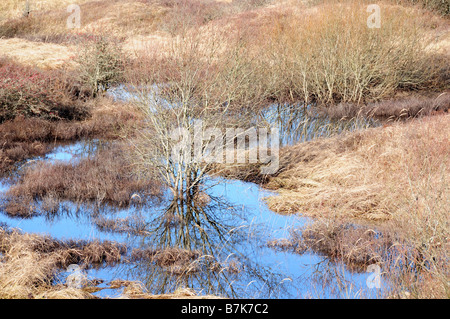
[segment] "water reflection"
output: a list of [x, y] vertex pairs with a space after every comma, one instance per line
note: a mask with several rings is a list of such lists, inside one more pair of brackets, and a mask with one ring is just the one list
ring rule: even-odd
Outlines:
[[149, 223], [149, 231], [150, 235], [146, 237], [143, 245], [150, 254], [149, 262], [138, 262], [135, 271], [153, 293], [168, 293], [179, 287], [192, 288], [205, 294], [211, 294], [232, 297], [242, 297], [257, 294], [262, 294], [267, 297], [279, 288], [279, 282], [283, 280], [282, 276], [266, 266], [259, 263], [256, 257], [260, 252], [257, 242], [261, 240], [261, 233], [255, 232], [249, 233], [249, 220], [237, 209], [221, 198], [213, 196], [207, 205], [199, 205], [194, 199], [174, 201]]
[[[268, 209], [262, 198], [271, 195], [254, 184], [237, 181], [211, 180], [206, 181], [210, 201], [199, 203], [194, 199], [163, 202], [159, 205], [142, 205], [125, 208], [114, 208], [106, 205], [95, 211], [86, 206], [65, 202], [59, 210], [49, 215], [43, 215], [21, 220], [0, 214], [0, 222], [4, 222], [11, 227], [19, 227], [25, 232], [48, 234], [56, 239], [99, 240], [111, 240], [127, 246], [127, 252], [122, 263], [114, 266], [97, 267], [86, 270], [88, 277], [102, 279], [106, 284], [116, 279], [135, 280], [144, 283], [146, 290], [153, 294], [171, 293], [180, 287], [191, 288], [198, 293], [240, 298], [354, 297], [376, 293], [366, 287], [366, 277], [371, 274], [349, 272], [343, 265], [329, 262], [327, 257], [311, 253], [300, 255], [293, 252], [276, 250], [266, 245], [270, 240], [287, 238], [290, 230], [303, 227], [305, 220], [294, 216], [277, 215]], [[105, 297], [119, 295], [117, 291], [106, 289], [94, 294]], [[120, 227], [99, 227], [99, 219], [113, 222]]]
[[[280, 251], [267, 246], [269, 240], [287, 238], [291, 229], [301, 228], [307, 220], [293, 216], [282, 216], [270, 211], [263, 199], [273, 194], [254, 184], [237, 181], [211, 179], [206, 179], [203, 191], [207, 191], [208, 201], [193, 197], [174, 201], [168, 200], [157, 204], [135, 205], [125, 208], [116, 208], [104, 205], [98, 209], [63, 201], [55, 211], [27, 219], [10, 218], [5, 214], [0, 214], [0, 221], [27, 232], [47, 234], [57, 239], [110, 240], [126, 245], [128, 253], [119, 265], [88, 269], [88, 276], [103, 279], [106, 284], [114, 279], [135, 280], [143, 282], [148, 292], [155, 294], [169, 293], [180, 287], [191, 288], [201, 294], [210, 294], [238, 298], [354, 297], [365, 296], [378, 292], [367, 288], [366, 279], [369, 274], [349, 272], [343, 265], [328, 262], [328, 258], [311, 253], [300, 255], [292, 252]], [[60, 155], [83, 153], [82, 144], [74, 148], [60, 148], [44, 160], [69, 160], [68, 156]], [[95, 293], [100, 296], [116, 295], [110, 289]], [[106, 227], [109, 220], [120, 227]], [[6, 191], [9, 185], [3, 183], [0, 190]], [[98, 223], [102, 219], [107, 222], [101, 228]]]
[[[292, 104], [273, 104], [259, 110], [249, 109], [239, 113], [237, 122], [241, 124], [247, 122], [248, 125], [259, 127], [270, 127], [277, 126], [280, 131], [280, 146], [287, 145], [293, 145], [297, 143], [311, 140], [320, 137], [325, 137], [344, 132], [373, 127], [381, 125], [380, 121], [370, 117], [359, 116], [352, 118], [333, 119], [318, 112], [312, 104], [306, 105], [299, 103]], [[150, 106], [155, 100], [155, 94], [160, 101], [161, 97], [157, 96], [157, 86], [145, 87], [134, 87], [130, 85], [122, 84], [107, 91], [107, 95], [117, 101], [127, 102], [148, 101]], [[165, 109], [171, 108], [170, 104], [164, 100]], [[230, 123], [236, 115], [230, 114]]]
[[300, 142], [306, 142], [321, 137], [327, 137], [347, 131], [351, 131], [371, 127], [378, 126], [379, 122], [372, 118], [358, 117], [347, 119], [332, 119], [326, 116], [322, 116], [317, 113], [312, 105], [292, 104], [274, 104], [259, 111], [255, 119], [257, 125], [270, 126], [276, 125], [280, 131], [280, 145], [293, 145]]

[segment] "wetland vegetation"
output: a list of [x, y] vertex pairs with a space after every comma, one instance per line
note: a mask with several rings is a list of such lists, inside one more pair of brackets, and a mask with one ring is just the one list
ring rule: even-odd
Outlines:
[[[68, 1], [5, 0], [0, 6], [0, 298], [449, 298], [449, 137], [450, 76], [449, 63], [449, 9], [445, 1], [379, 1], [380, 27], [370, 27], [368, 1], [338, 0], [309, 1], [233, 0], [78, 0], [76, 9], [81, 13], [80, 26], [69, 28]], [[276, 171], [263, 170], [274, 163]]]

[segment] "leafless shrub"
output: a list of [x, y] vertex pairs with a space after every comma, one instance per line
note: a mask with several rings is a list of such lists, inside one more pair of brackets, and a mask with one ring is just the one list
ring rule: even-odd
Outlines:
[[[145, 115], [147, 127], [140, 131], [140, 135], [135, 141], [135, 149], [132, 161], [135, 165], [136, 171], [144, 175], [149, 168], [157, 171], [164, 184], [171, 189], [175, 198], [194, 198], [205, 175], [211, 170], [212, 164], [201, 159], [207, 151], [206, 144], [215, 138], [225, 140], [225, 128], [229, 125], [237, 125], [240, 119], [238, 115], [265, 100], [265, 94], [255, 88], [252, 75], [254, 71], [250, 67], [244, 47], [238, 38], [233, 44], [226, 48], [220, 41], [221, 37], [214, 35], [206, 39], [192, 33], [174, 40], [166, 58], [170, 62], [169, 77], [166, 69], [155, 68], [145, 88], [135, 88], [138, 96], [136, 103]], [[174, 152], [179, 141], [172, 136], [177, 132], [183, 132], [182, 136], [188, 140], [178, 152]], [[193, 160], [192, 147], [195, 140], [201, 142], [201, 154], [196, 154]], [[206, 129], [220, 129], [221, 136], [206, 136]], [[204, 129], [197, 133], [193, 130], [197, 120], [201, 120]], [[218, 156], [224, 156], [219, 151]]]
[[[426, 25], [419, 13], [412, 18], [409, 13], [410, 8], [386, 5], [383, 14], [383, 28], [374, 30], [367, 27], [366, 5], [363, 1], [328, 1], [309, 8], [292, 5], [292, 9], [274, 17], [270, 23], [257, 26], [252, 30], [255, 39], [260, 39], [259, 44], [254, 44], [253, 48], [258, 55], [260, 63], [272, 66], [266, 72], [264, 81], [277, 100], [291, 100], [328, 106], [340, 103], [353, 103], [359, 105], [392, 97], [399, 92], [447, 90], [448, 84], [448, 70], [445, 58], [433, 50], [426, 49], [429, 44]], [[258, 33], [265, 37], [258, 37]]]

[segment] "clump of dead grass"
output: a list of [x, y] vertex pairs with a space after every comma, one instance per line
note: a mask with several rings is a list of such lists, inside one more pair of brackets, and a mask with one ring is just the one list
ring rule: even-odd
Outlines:
[[0, 297], [6, 298], [93, 298], [92, 295], [80, 289], [71, 288], [64, 285], [54, 285], [53, 282], [56, 274], [62, 269], [71, 264], [80, 264], [88, 267], [106, 263], [112, 265], [120, 261], [126, 251], [126, 247], [110, 242], [62, 241], [55, 240], [50, 237], [33, 234], [24, 234], [16, 230], [8, 230], [2, 227], [0, 231], [0, 252], [2, 253], [0, 261]]
[[276, 176], [271, 176], [265, 186], [279, 191], [279, 195], [268, 199], [269, 208], [279, 212], [290, 213], [299, 213], [312, 216], [347, 216], [370, 219], [389, 219], [408, 207], [409, 199], [416, 201], [415, 197], [411, 198], [412, 185], [424, 184], [437, 190], [436, 194], [443, 194], [447, 186], [441, 183], [448, 164], [448, 131], [445, 126], [449, 115], [437, 115], [416, 120], [403, 124], [398, 123], [388, 126], [355, 132], [331, 138], [312, 141], [283, 149], [280, 155], [280, 169]]
[[291, 243], [297, 252], [303, 252], [308, 249], [327, 256], [336, 261], [344, 262], [351, 270], [365, 271], [370, 264], [380, 264], [387, 253], [394, 243], [394, 239], [383, 234], [371, 227], [358, 225], [344, 222], [339, 222], [322, 219], [318, 219], [300, 231], [291, 233]]
[[20, 116], [0, 124], [0, 143], [2, 146], [0, 150], [0, 174], [5, 174], [13, 170], [17, 164], [34, 157], [43, 155], [52, 150], [56, 143], [72, 142], [72, 141], [98, 138], [107, 139], [116, 139], [127, 136], [132, 136], [135, 129], [139, 127], [142, 120], [142, 115], [135, 109], [124, 104], [116, 103], [109, 99], [105, 98], [100, 98], [88, 102], [86, 106], [89, 115], [86, 119], [79, 121], [48, 121], [44, 119], [36, 117], [32, 118], [27, 118]]
[[140, 282], [117, 279], [110, 282], [109, 286], [114, 289], [124, 287], [123, 294], [117, 298], [124, 299], [215, 299], [221, 297], [210, 295], [199, 295], [192, 288], [179, 287], [170, 293], [160, 294], [153, 294], [149, 293], [145, 286]]
[[135, 215], [134, 215], [123, 218], [109, 219], [103, 216], [96, 217], [92, 222], [102, 231], [107, 231], [120, 233], [124, 233], [139, 235], [144, 235], [149, 234], [145, 220]]
[[171, 248], [159, 249], [133, 249], [131, 256], [131, 260], [148, 260], [163, 268], [168, 270], [172, 274], [186, 274], [198, 271], [201, 269], [199, 258], [201, 257], [201, 251], [182, 249], [183, 248], [169, 247]]
[[5, 202], [2, 207], [8, 214], [15, 216], [30, 217], [36, 210], [38, 200], [51, 201], [50, 205], [44, 205], [41, 209], [47, 207], [52, 212], [57, 206], [57, 201], [68, 200], [78, 203], [92, 203], [96, 205], [108, 204], [120, 207], [130, 206], [133, 193], [140, 193], [143, 197], [154, 198], [159, 194], [160, 188], [155, 179], [140, 179], [131, 172], [130, 165], [123, 154], [127, 150], [122, 147], [111, 146], [111, 148], [100, 151], [94, 156], [81, 159], [75, 164], [71, 163], [59, 163], [51, 164], [43, 162], [38, 162], [25, 168], [16, 184], [11, 187], [5, 195]]

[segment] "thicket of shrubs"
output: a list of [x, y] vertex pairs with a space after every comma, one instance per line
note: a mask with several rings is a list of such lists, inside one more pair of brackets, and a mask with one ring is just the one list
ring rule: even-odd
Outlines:
[[425, 8], [431, 10], [435, 11], [439, 13], [444, 16], [449, 17], [450, 15], [450, 2], [447, 0], [396, 0], [398, 4], [399, 3], [410, 3], [420, 5]]
[[368, 28], [367, 23], [368, 15], [365, 4], [351, 1], [339, 4], [326, 4], [319, 6], [314, 14], [302, 14], [302, 18], [288, 12], [259, 33], [268, 39], [267, 44], [262, 46], [260, 63], [271, 65], [267, 72], [268, 89], [272, 90], [276, 97], [288, 97], [308, 103], [316, 101], [320, 104], [332, 105], [342, 102], [361, 104], [393, 97], [399, 92], [426, 91], [436, 91], [449, 89], [449, 70], [445, 58], [430, 49], [425, 19], [419, 15], [421, 11], [411, 12], [403, 7], [382, 6], [381, 28]]
[[86, 117], [87, 111], [78, 100], [80, 93], [80, 89], [72, 83], [68, 75], [58, 71], [42, 71], [38, 69], [19, 65], [7, 59], [0, 59], [0, 123], [11, 120], [20, 115], [27, 117], [38, 117], [49, 120], [57, 120], [61, 119], [72, 120], [79, 120]]
[[90, 40], [84, 42], [82, 49], [77, 59], [79, 66], [79, 75], [81, 83], [90, 91], [92, 96], [94, 97], [107, 91], [111, 86], [111, 85], [119, 83], [122, 79], [126, 59], [123, 55], [120, 44], [110, 40], [108, 38], [101, 36], [97, 36]]

